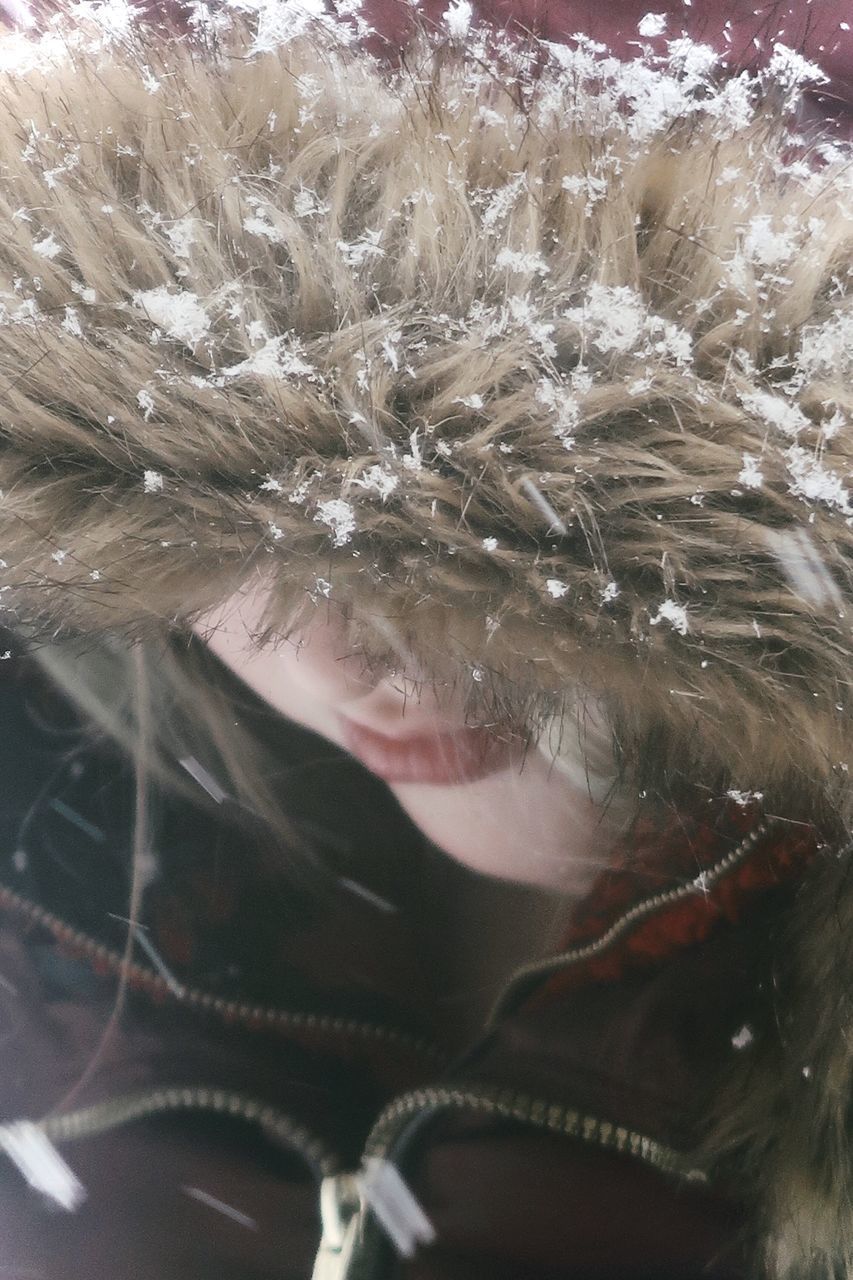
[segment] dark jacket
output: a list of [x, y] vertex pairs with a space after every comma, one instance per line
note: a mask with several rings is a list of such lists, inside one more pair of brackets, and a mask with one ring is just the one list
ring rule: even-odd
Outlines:
[[[685, 824], [680, 835], [636, 831], [632, 870], [609, 875], [577, 918], [564, 956], [539, 976], [518, 979], [491, 1026], [468, 1048], [433, 1041], [439, 992], [422, 970], [406, 904], [441, 861], [360, 765], [303, 730], [279, 722], [281, 761], [317, 761], [313, 794], [300, 787], [303, 823], [365, 867], [361, 897], [339, 886], [322, 900], [275, 874], [237, 816], [163, 800], [141, 921], [153, 950], [133, 948], [126, 1008], [113, 1018], [124, 937], [132, 802], [132, 774], [115, 750], [99, 748], [27, 659], [15, 655], [2, 668], [3, 759], [0, 1104], [5, 1122], [48, 1117], [46, 1128], [87, 1193], [74, 1213], [31, 1190], [9, 1159], [0, 1182], [0, 1261], [9, 1274], [76, 1280], [309, 1277], [321, 1239], [320, 1188], [326, 1181], [326, 1239], [333, 1244], [329, 1189], [343, 1191], [366, 1156], [392, 1159], [431, 1224], [436, 1240], [403, 1261], [372, 1214], [361, 1216], [352, 1273], [335, 1257], [318, 1276], [671, 1278], [752, 1276], [739, 1236], [748, 1200], [744, 1186], [711, 1177], [695, 1157], [696, 1123], [716, 1075], [758, 1035], [767, 939], [812, 851], [806, 838], [752, 837], [760, 819], [738, 806]], [[652, 845], [685, 871], [645, 915], [636, 903], [656, 896], [641, 853]], [[403, 910], [388, 911], [367, 900], [367, 890]], [[710, 872], [728, 854], [728, 876]]]

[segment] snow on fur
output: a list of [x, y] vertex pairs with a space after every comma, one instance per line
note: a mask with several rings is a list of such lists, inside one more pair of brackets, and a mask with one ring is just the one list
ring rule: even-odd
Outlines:
[[[656, 30], [655, 51], [623, 64], [581, 37], [574, 45], [526, 47], [478, 28], [464, 4], [451, 9], [446, 33], [415, 38], [404, 65], [392, 69], [359, 52], [357, 39], [301, 8], [268, 3], [254, 15], [197, 13], [199, 49], [126, 22], [118, 3], [24, 41], [0, 84], [0, 351], [5, 375], [0, 417], [4, 604], [33, 627], [138, 630], [209, 609], [260, 566], [280, 582], [273, 606], [280, 624], [315, 603], [318, 558], [339, 602], [413, 619], [408, 643], [425, 669], [454, 655], [460, 671], [489, 666], [471, 697], [549, 701], [578, 679], [605, 695], [627, 759], [637, 760], [658, 730], [687, 776], [729, 773], [733, 784], [837, 807], [835, 767], [849, 755], [851, 498], [851, 173], [839, 146], [792, 156], [778, 109], [812, 73], [780, 47], [765, 78], [721, 81], [712, 51]], [[804, 526], [821, 562], [821, 592], [806, 592], [778, 533]]]

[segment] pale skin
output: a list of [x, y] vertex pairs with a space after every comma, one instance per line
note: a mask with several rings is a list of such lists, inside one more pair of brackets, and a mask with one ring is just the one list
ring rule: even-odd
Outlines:
[[[508, 766], [485, 777], [452, 785], [414, 782], [387, 782], [404, 811], [435, 845], [476, 873], [575, 897], [582, 895], [605, 863], [618, 831], [589, 793], [559, 769], [544, 752], [519, 745], [511, 750]], [[346, 749], [340, 713], [363, 727], [388, 736], [453, 732], [466, 724], [458, 696], [400, 673], [368, 672], [359, 656], [347, 652], [343, 619], [336, 608], [323, 609], [306, 628], [283, 643], [260, 648], [251, 639], [258, 632], [265, 602], [261, 587], [240, 592], [193, 627], [218, 658], [279, 713]]]

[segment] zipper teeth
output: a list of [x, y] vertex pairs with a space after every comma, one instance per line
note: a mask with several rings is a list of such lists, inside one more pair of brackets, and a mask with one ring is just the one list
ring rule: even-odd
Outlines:
[[637, 922], [678, 901], [709, 889], [751, 853], [755, 846], [778, 822], [774, 819], [765, 819], [744, 838], [741, 843], [706, 871], [702, 872], [690, 882], [642, 900], [624, 913], [602, 934], [591, 942], [546, 959], [534, 962], [515, 971], [492, 1009], [486, 1024], [487, 1030], [492, 1029], [516, 995], [519, 984], [584, 962], [602, 953], [615, 943]]
[[395, 1099], [378, 1118], [365, 1144], [365, 1158], [388, 1159], [393, 1146], [408, 1122], [418, 1114], [448, 1110], [468, 1110], [501, 1119], [517, 1121], [533, 1128], [573, 1138], [604, 1149], [631, 1154], [661, 1172], [674, 1176], [685, 1182], [708, 1183], [708, 1173], [676, 1150], [633, 1130], [585, 1113], [571, 1107], [500, 1087], [430, 1087], [413, 1091]]
[[210, 1111], [256, 1123], [269, 1137], [298, 1152], [307, 1161], [318, 1178], [332, 1175], [339, 1169], [340, 1162], [321, 1139], [284, 1112], [249, 1095], [223, 1088], [200, 1086], [169, 1086], [111, 1100], [72, 1112], [45, 1118], [39, 1126], [51, 1142], [62, 1143], [98, 1136], [137, 1120], [180, 1111]]
[[200, 1011], [213, 1014], [225, 1022], [287, 1031], [300, 1030], [388, 1043], [439, 1064], [446, 1061], [448, 1055], [436, 1045], [425, 1038], [394, 1028], [342, 1016], [314, 1014], [240, 1002], [215, 995], [200, 988], [171, 982], [151, 968], [134, 961], [126, 962], [120, 953], [70, 926], [60, 918], [0, 882], [0, 907], [49, 930], [58, 941], [84, 953], [94, 964], [118, 975], [126, 974], [130, 982], [158, 999], [168, 999]]

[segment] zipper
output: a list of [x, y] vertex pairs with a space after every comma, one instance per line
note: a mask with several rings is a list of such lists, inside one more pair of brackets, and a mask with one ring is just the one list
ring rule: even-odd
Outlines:
[[[435, 1235], [405, 1183], [406, 1200], [389, 1222], [389, 1206], [373, 1203], [363, 1171], [390, 1166], [397, 1178], [405, 1147], [423, 1123], [443, 1112], [469, 1113], [514, 1122], [533, 1130], [557, 1134], [603, 1150], [626, 1153], [683, 1184], [708, 1184], [709, 1172], [674, 1149], [628, 1127], [618, 1125], [572, 1107], [502, 1087], [463, 1083], [414, 1090], [393, 1100], [378, 1117], [366, 1141], [360, 1172], [334, 1175], [324, 1180], [321, 1192], [323, 1233], [311, 1280], [378, 1280], [387, 1273], [388, 1241], [394, 1238], [399, 1255], [413, 1257], [419, 1243], [429, 1243]], [[419, 1219], [427, 1222], [428, 1234], [418, 1234]], [[399, 1238], [408, 1243], [409, 1248], [400, 1248]]]
[[207, 1112], [241, 1119], [254, 1124], [273, 1142], [299, 1154], [309, 1167], [318, 1182], [336, 1173], [340, 1166], [339, 1159], [318, 1136], [280, 1109], [238, 1091], [210, 1086], [167, 1086], [110, 1100], [71, 1112], [50, 1116], [39, 1122], [38, 1127], [49, 1141], [58, 1145], [104, 1134], [138, 1120], [181, 1112]]
[[521, 967], [513, 973], [499, 995], [485, 1024], [485, 1033], [491, 1031], [524, 997], [534, 983], [600, 955], [614, 945], [637, 923], [661, 910], [698, 893], [705, 893], [751, 854], [761, 839], [781, 823], [776, 818], [765, 818], [736, 847], [710, 867], [686, 883], [641, 900], [623, 913], [606, 931], [593, 941]]
[[347, 1173], [329, 1176], [322, 1182], [320, 1190], [320, 1205], [322, 1234], [312, 1273], [312, 1280], [345, 1280], [352, 1275], [352, 1266], [359, 1240], [363, 1238], [366, 1207], [357, 1175]]
[[[371, 1166], [399, 1165], [407, 1145], [425, 1122], [444, 1112], [465, 1112], [518, 1123], [534, 1130], [556, 1134], [608, 1151], [627, 1154], [683, 1183], [709, 1183], [709, 1172], [680, 1152], [640, 1132], [584, 1112], [569, 1105], [489, 1083], [463, 1080], [451, 1085], [415, 1089], [393, 1099], [378, 1116], [366, 1139], [360, 1171], [341, 1171], [339, 1159], [317, 1137], [280, 1110], [241, 1093], [212, 1087], [167, 1087], [47, 1118], [37, 1126], [50, 1141], [61, 1143], [100, 1134], [138, 1119], [184, 1110], [211, 1111], [254, 1121], [268, 1136], [302, 1155], [319, 1183], [322, 1235], [312, 1280], [376, 1280], [373, 1266], [393, 1231], [377, 1229], [378, 1206], [373, 1208], [363, 1170]], [[130, 979], [157, 996], [218, 1014], [226, 1020], [248, 1024], [314, 1030], [394, 1043], [445, 1060], [447, 1056], [428, 1042], [401, 1031], [351, 1019], [291, 1012], [228, 1001], [194, 988], [181, 987], [179, 992], [153, 969], [134, 963], [125, 966], [121, 955], [67, 925], [57, 917], [0, 883], [0, 907], [47, 928], [58, 940], [83, 951], [97, 964], [117, 973], [126, 970]], [[535, 981], [600, 954], [619, 941], [634, 924], [692, 894], [705, 891], [746, 858], [777, 821], [766, 818], [736, 848], [690, 882], [643, 900], [626, 911], [596, 940], [515, 970], [501, 993], [486, 1024], [485, 1035], [521, 1000]], [[476, 1044], [460, 1059], [460, 1066], [476, 1051]], [[416, 1212], [423, 1213], [407, 1192]]]
[[[405, 1147], [423, 1123], [443, 1112], [469, 1113], [514, 1122], [537, 1131], [558, 1134], [604, 1150], [627, 1153], [663, 1173], [687, 1183], [708, 1183], [708, 1172], [673, 1149], [641, 1133], [566, 1105], [503, 1087], [464, 1082], [415, 1090], [397, 1097], [378, 1116], [366, 1140], [359, 1171], [342, 1171], [340, 1159], [319, 1137], [282, 1110], [249, 1095], [213, 1086], [173, 1086], [137, 1093], [45, 1119], [34, 1126], [51, 1144], [63, 1145], [110, 1132], [138, 1120], [182, 1112], [210, 1112], [253, 1122], [271, 1141], [301, 1156], [319, 1185], [321, 1235], [311, 1280], [377, 1280], [390, 1237], [403, 1256], [413, 1256], [418, 1244], [435, 1238], [428, 1220], [397, 1172]], [[402, 1193], [383, 1205], [374, 1194], [376, 1171], [389, 1168]]]
[[364, 1155], [365, 1160], [399, 1160], [406, 1137], [411, 1137], [418, 1124], [444, 1111], [466, 1111], [523, 1124], [528, 1128], [569, 1137], [606, 1150], [629, 1153], [658, 1170], [687, 1182], [708, 1182], [707, 1172], [673, 1149], [636, 1131], [585, 1113], [568, 1105], [532, 1096], [524, 1092], [473, 1082], [469, 1085], [461, 1082], [453, 1086], [438, 1086], [414, 1090], [393, 1100], [378, 1117], [366, 1141]]
[[131, 986], [158, 1000], [175, 1002], [203, 1013], [213, 1014], [225, 1023], [272, 1030], [299, 1031], [389, 1045], [427, 1060], [434, 1066], [446, 1063], [449, 1055], [437, 1045], [425, 1038], [398, 1028], [342, 1016], [316, 1014], [242, 1002], [218, 996], [201, 988], [176, 983], [155, 969], [134, 961], [126, 961], [122, 954], [69, 925], [59, 917], [0, 882], [0, 910], [5, 910], [33, 924], [46, 928], [58, 942], [84, 955], [96, 970], [126, 977]]

